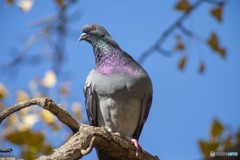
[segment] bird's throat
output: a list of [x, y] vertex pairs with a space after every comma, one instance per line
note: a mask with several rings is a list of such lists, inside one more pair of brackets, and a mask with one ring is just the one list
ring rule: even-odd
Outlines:
[[114, 54], [114, 51], [113, 46], [112, 46], [107, 42], [103, 40], [99, 39], [92, 43], [94, 51], [95, 60], [95, 64], [97, 65], [106, 59], [106, 57], [111, 56], [111, 54]]

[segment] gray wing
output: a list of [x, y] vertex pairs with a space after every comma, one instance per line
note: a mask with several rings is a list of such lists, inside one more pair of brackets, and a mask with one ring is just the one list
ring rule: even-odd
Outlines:
[[90, 125], [95, 126], [97, 126], [98, 123], [97, 118], [98, 99], [98, 97], [96, 93], [91, 84], [90, 85], [86, 85], [84, 89], [85, 101], [85, 105], [87, 113], [88, 118]]
[[150, 109], [152, 101], [152, 94], [151, 92], [148, 96], [144, 97], [141, 101], [141, 112], [138, 125], [135, 132], [134, 131], [133, 138], [134, 138], [138, 140], [143, 128], [145, 122], [148, 116]]

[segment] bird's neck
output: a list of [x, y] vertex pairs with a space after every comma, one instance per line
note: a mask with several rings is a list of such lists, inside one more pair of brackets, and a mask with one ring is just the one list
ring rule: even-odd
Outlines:
[[119, 72], [121, 72], [131, 73], [135, 70], [129, 66], [128, 67], [129, 58], [125, 54], [120, 48], [117, 44], [117, 46], [112, 45], [105, 41], [100, 40], [93, 43], [92, 44], [94, 49], [95, 59], [95, 70], [100, 73], [103, 74], [109, 75]]
[[108, 57], [110, 57], [114, 55], [115, 53], [116, 55], [118, 51], [121, 50], [117, 44], [115, 45], [103, 40], [99, 39], [97, 40], [92, 43], [94, 51], [95, 61], [96, 65], [97, 65], [102, 62]]

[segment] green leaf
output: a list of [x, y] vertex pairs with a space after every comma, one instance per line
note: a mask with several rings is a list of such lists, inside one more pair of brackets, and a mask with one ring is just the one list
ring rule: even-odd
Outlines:
[[188, 0], [179, 0], [176, 5], [175, 8], [175, 9], [186, 12], [189, 10], [190, 6], [190, 4]]
[[222, 15], [223, 5], [221, 5], [217, 6], [217, 7], [210, 10], [211, 15], [219, 22], [223, 21], [222, 20]]
[[187, 57], [185, 56], [181, 58], [178, 64], [178, 67], [180, 70], [184, 70], [185, 68], [186, 63], [187, 59]]
[[214, 119], [211, 126], [210, 133], [212, 140], [215, 141], [217, 137], [218, 139], [219, 135], [220, 137], [223, 131], [224, 131], [224, 127], [218, 120]]
[[214, 142], [209, 142], [202, 140], [199, 141], [199, 146], [201, 151], [204, 156], [204, 157], [208, 157], [210, 156], [210, 152], [213, 151], [215, 152], [215, 150], [216, 152], [219, 145], [218, 143]]

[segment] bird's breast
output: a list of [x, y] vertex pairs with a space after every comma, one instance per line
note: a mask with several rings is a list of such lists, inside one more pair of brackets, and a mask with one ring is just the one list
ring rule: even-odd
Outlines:
[[[147, 90], [143, 90], [142, 86], [146, 86], [143, 88], [150, 89], [152, 87], [147, 85], [151, 84], [149, 77], [144, 72], [132, 71], [130, 72], [132, 73], [124, 72], [120, 72], [109, 74], [103, 74], [97, 70], [95, 69], [90, 72], [86, 82], [87, 87], [89, 85], [93, 86], [94, 90], [100, 95], [111, 96], [114, 94], [122, 94], [122, 92], [120, 91], [126, 90], [131, 93], [134, 94], [143, 94], [143, 92], [150, 92]], [[108, 70], [104, 70], [109, 73]]]

